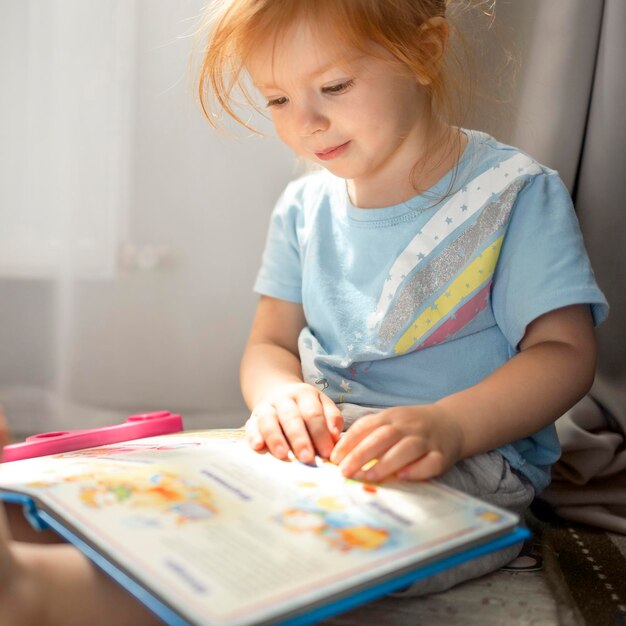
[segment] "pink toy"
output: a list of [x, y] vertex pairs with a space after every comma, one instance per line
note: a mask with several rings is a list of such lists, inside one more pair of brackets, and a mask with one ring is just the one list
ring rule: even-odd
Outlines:
[[182, 431], [183, 427], [181, 416], [167, 411], [130, 415], [124, 423], [112, 426], [83, 430], [63, 431], [43, 433], [29, 437], [22, 443], [11, 444], [4, 447], [2, 457], [3, 462], [15, 461], [29, 458], [62, 453], [82, 449]]

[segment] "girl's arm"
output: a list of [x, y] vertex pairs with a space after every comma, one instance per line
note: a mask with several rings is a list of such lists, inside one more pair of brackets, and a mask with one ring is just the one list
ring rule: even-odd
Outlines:
[[302, 305], [273, 298], [262, 296], [259, 302], [241, 365], [241, 384], [243, 396], [252, 414], [246, 425], [246, 436], [252, 447], [259, 452], [268, 449], [276, 457], [286, 459], [290, 448], [302, 463], [312, 462], [315, 452], [328, 458], [342, 429], [343, 421], [339, 410], [327, 396], [313, 386], [304, 383], [298, 351], [298, 336], [306, 323]]
[[481, 384], [443, 399], [438, 403], [442, 409], [452, 415], [464, 414], [460, 421], [463, 431], [463, 457], [470, 456], [530, 435], [552, 423], [583, 397], [590, 389], [594, 379], [596, 364], [596, 343], [591, 315], [588, 305], [575, 305], [545, 314], [530, 324], [520, 344], [520, 353], [486, 379]]
[[[575, 305], [556, 310], [541, 316], [529, 325], [520, 346], [520, 353], [475, 386], [450, 395], [431, 405], [392, 408], [361, 419], [352, 426], [333, 451], [332, 460], [340, 464], [346, 476], [354, 476], [368, 480], [378, 480], [397, 472], [402, 478], [425, 479], [440, 475], [461, 459], [490, 450], [532, 434], [552, 423], [579, 400], [590, 389], [595, 373], [596, 347], [592, 321], [588, 305]], [[360, 471], [363, 465], [376, 458], [379, 462], [367, 472]]]

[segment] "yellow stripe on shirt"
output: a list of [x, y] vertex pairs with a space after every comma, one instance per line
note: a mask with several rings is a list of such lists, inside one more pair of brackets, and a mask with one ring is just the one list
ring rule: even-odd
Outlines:
[[425, 334], [431, 330], [446, 316], [453, 310], [469, 295], [486, 282], [491, 279], [498, 259], [503, 239], [503, 235], [494, 242], [490, 244], [462, 271], [441, 296], [415, 319], [393, 347], [396, 354], [402, 354], [408, 352]]

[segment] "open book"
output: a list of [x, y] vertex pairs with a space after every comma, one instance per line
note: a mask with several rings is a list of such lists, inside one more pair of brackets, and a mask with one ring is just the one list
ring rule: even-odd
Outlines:
[[21, 504], [32, 523], [51, 527], [85, 554], [169, 624], [232, 625], [288, 623], [307, 625], [374, 599], [458, 563], [527, 537], [516, 516], [433, 482], [414, 483], [391, 480], [377, 485], [345, 479], [335, 465], [319, 460], [314, 467], [295, 461], [285, 462], [251, 451], [238, 430], [216, 430], [165, 435], [0, 464], [0, 498]]

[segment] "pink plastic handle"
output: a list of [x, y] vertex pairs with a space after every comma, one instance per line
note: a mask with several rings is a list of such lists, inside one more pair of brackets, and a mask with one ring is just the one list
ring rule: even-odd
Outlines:
[[183, 430], [182, 416], [165, 411], [160, 411], [129, 416], [124, 423], [112, 426], [83, 430], [63, 431], [43, 433], [29, 437], [22, 443], [11, 444], [4, 447], [2, 457], [2, 462], [8, 462], [47, 455], [56, 454], [143, 438], [179, 432]]

